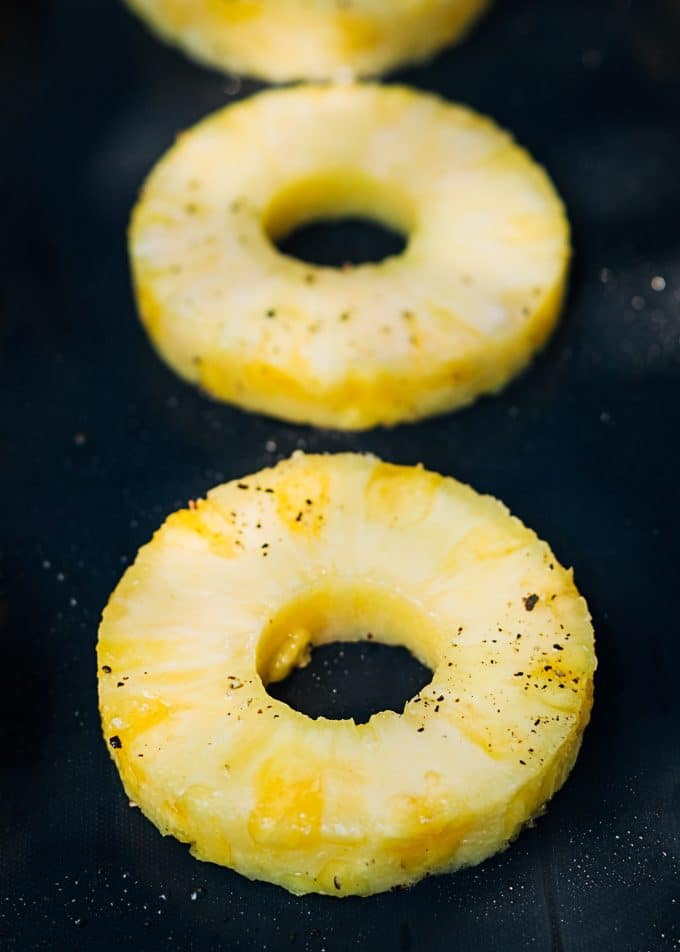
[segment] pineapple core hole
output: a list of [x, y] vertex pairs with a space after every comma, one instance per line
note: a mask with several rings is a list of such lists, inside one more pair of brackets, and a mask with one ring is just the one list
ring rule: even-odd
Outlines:
[[268, 691], [270, 695], [312, 718], [351, 719], [358, 724], [366, 723], [372, 715], [386, 709], [401, 713], [406, 703], [431, 681], [432, 672], [418, 661], [407, 649], [378, 643], [374, 639], [360, 642], [327, 644], [313, 650], [309, 664], [303, 668], [295, 668], [287, 678], [269, 685]]
[[351, 718], [357, 723], [362, 723], [381, 710], [402, 711], [406, 702], [429, 683], [438, 661], [436, 646], [438, 642], [431, 619], [402, 596], [376, 586], [356, 583], [334, 583], [317, 587], [300, 595], [268, 621], [258, 646], [257, 665], [259, 675], [273, 697], [312, 717]]
[[265, 212], [262, 223], [265, 233], [282, 254], [315, 265], [341, 268], [345, 266], [379, 262], [404, 253], [408, 243], [408, 235], [413, 226], [413, 215], [407, 198], [362, 175], [338, 172], [293, 183], [278, 193]]

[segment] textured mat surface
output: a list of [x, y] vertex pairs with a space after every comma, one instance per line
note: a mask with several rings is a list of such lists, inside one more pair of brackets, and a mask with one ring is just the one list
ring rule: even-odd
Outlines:
[[[574, 229], [575, 260], [566, 312], [558, 332], [533, 367], [502, 394], [436, 422], [355, 436], [291, 427], [212, 403], [181, 383], [151, 352], [133, 310], [124, 240], [128, 212], [145, 173], [182, 127], [255, 86], [202, 70], [154, 40], [117, 0], [5, 0], [0, 11], [0, 188], [2, 195], [0, 314], [0, 639], [4, 660], [0, 707], [0, 946], [5, 950], [172, 950], [264, 949], [273, 950], [542, 950], [636, 952], [679, 947], [678, 591], [680, 380], [680, 120], [677, 109], [680, 20], [677, 3], [498, 2], [463, 46], [397, 78], [492, 114], [546, 165], [567, 203]], [[221, 480], [251, 472], [298, 447], [314, 450], [365, 449], [402, 463], [421, 462], [500, 497], [570, 565], [593, 610], [600, 662], [594, 715], [575, 771], [544, 817], [507, 852], [472, 870], [369, 900], [295, 899], [280, 890], [192, 860], [185, 847], [161, 836], [126, 800], [99, 733], [94, 653], [99, 613], [126, 562], [172, 509]], [[369, 649], [333, 649], [281, 690], [309, 712], [368, 714], [382, 705], [397, 705], [420, 686], [421, 671]], [[340, 263], [351, 246], [365, 256], [384, 249], [377, 236], [347, 226], [305, 236], [300, 252]]]

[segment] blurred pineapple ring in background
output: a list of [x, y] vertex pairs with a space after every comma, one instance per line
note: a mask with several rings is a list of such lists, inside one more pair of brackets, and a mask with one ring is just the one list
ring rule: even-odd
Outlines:
[[231, 73], [243, 73], [276, 82], [300, 79], [325, 79], [346, 76], [376, 75], [404, 63], [425, 58], [461, 36], [488, 5], [488, 0], [127, 0], [128, 4], [164, 39], [179, 46], [196, 60]]
[[[212, 490], [207, 497], [170, 516], [123, 577], [104, 612], [98, 647], [100, 706], [105, 736], [128, 795], [163, 832], [189, 843], [196, 858], [229, 866], [247, 876], [280, 884], [294, 893], [369, 894], [482, 860], [508, 844], [564, 781], [574, 762], [590, 712], [595, 658], [590, 616], [569, 572], [559, 565], [548, 547], [494, 499], [421, 468], [396, 466], [358, 455], [296, 456], [274, 468]], [[367, 631], [388, 644], [404, 645], [433, 670], [432, 681], [407, 703], [402, 714], [384, 710], [359, 727], [351, 720], [314, 720], [270, 696], [264, 686], [308, 659], [310, 644], [366, 638]]]
[[[569, 256], [569, 230], [561, 202], [545, 172], [495, 124], [470, 110], [409, 89], [366, 84], [346, 87], [315, 86], [266, 92], [215, 113], [183, 135], [151, 173], [133, 214], [129, 242], [140, 316], [158, 350], [174, 369], [215, 397], [295, 422], [350, 429], [414, 420], [468, 403], [480, 394], [497, 390], [523, 368], [554, 326], [561, 305]], [[311, 265], [282, 254], [273, 243], [305, 222], [354, 215], [377, 219], [409, 236], [405, 252], [379, 262], [341, 269]]]

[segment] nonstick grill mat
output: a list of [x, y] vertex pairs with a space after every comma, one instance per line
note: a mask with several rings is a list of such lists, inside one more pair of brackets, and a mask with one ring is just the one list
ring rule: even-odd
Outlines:
[[[0, 946], [5, 950], [214, 950], [223, 949], [429, 952], [522, 949], [613, 952], [672, 949], [680, 938], [678, 894], [678, 590], [680, 382], [680, 11], [673, 0], [646, 3], [498, 2], [466, 42], [424, 66], [390, 77], [471, 105], [502, 123], [546, 166], [565, 200], [573, 226], [575, 255], [567, 310], [556, 334], [528, 372], [501, 393], [462, 412], [418, 425], [351, 436], [294, 427], [211, 402], [179, 381], [152, 353], [134, 313], [125, 247], [127, 217], [143, 177], [179, 131], [216, 107], [258, 88], [198, 67], [153, 38], [118, 0], [4, 0], [0, 13], [1, 256], [0, 313], [0, 554], [0, 633], [4, 666], [0, 696]], [[572, 565], [593, 613], [600, 661], [593, 717], [575, 770], [544, 816], [506, 852], [471, 870], [370, 899], [300, 898], [192, 859], [184, 845], [162, 837], [127, 800], [99, 733], [94, 651], [99, 613], [124, 567], [169, 512], [218, 482], [255, 470], [300, 446], [312, 450], [367, 449], [398, 463], [422, 463], [499, 497]], [[395, 674], [379, 655], [335, 649], [318, 663], [339, 691], [321, 703], [315, 679], [290, 684], [291, 700], [328, 713], [363, 712], [367, 687], [363, 666], [374, 674], [376, 705], [397, 703], [418, 687], [420, 673], [395, 659]], [[337, 262], [349, 247], [381, 251], [380, 239], [350, 225], [312, 240], [314, 254]]]

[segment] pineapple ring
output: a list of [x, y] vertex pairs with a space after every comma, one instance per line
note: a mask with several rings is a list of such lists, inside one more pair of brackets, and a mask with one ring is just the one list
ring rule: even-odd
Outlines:
[[[277, 883], [295, 893], [370, 894], [435, 873], [477, 863], [506, 846], [562, 784], [573, 765], [590, 712], [595, 659], [592, 627], [586, 603], [548, 548], [497, 501], [419, 467], [399, 467], [357, 454], [295, 456], [273, 468], [214, 489], [205, 498], [170, 516], [122, 578], [104, 612], [98, 643], [99, 695], [104, 734], [128, 795], [163, 832], [189, 843], [196, 858], [228, 866], [249, 877]], [[310, 644], [365, 638], [367, 630], [387, 643], [404, 645], [433, 670], [432, 681], [407, 703], [402, 714], [383, 710], [361, 726], [350, 720], [312, 719], [268, 695], [265, 685], [306, 661]]]
[[403, 63], [423, 59], [462, 36], [488, 5], [489, 0], [356, 0], [348, 4], [332, 0], [235, 0], [227, 3], [222, 0], [128, 0], [128, 5], [164, 39], [180, 47], [196, 60], [228, 72], [243, 73], [272, 81], [285, 81], [297, 79], [326, 79], [345, 74], [365, 75], [381, 73]]
[[[466, 109], [402, 87], [359, 86], [286, 89], [264, 93], [218, 112], [184, 135], [152, 172], [132, 217], [129, 246], [140, 315], [157, 350], [179, 374], [218, 398], [292, 421], [337, 428], [358, 429], [420, 418], [468, 403], [481, 394], [497, 390], [523, 368], [551, 331], [561, 306], [569, 254], [568, 227], [562, 204], [546, 174], [495, 124]], [[350, 214], [374, 217], [409, 234], [405, 252], [380, 263], [341, 269], [312, 266], [280, 253], [272, 242], [305, 221]]]

